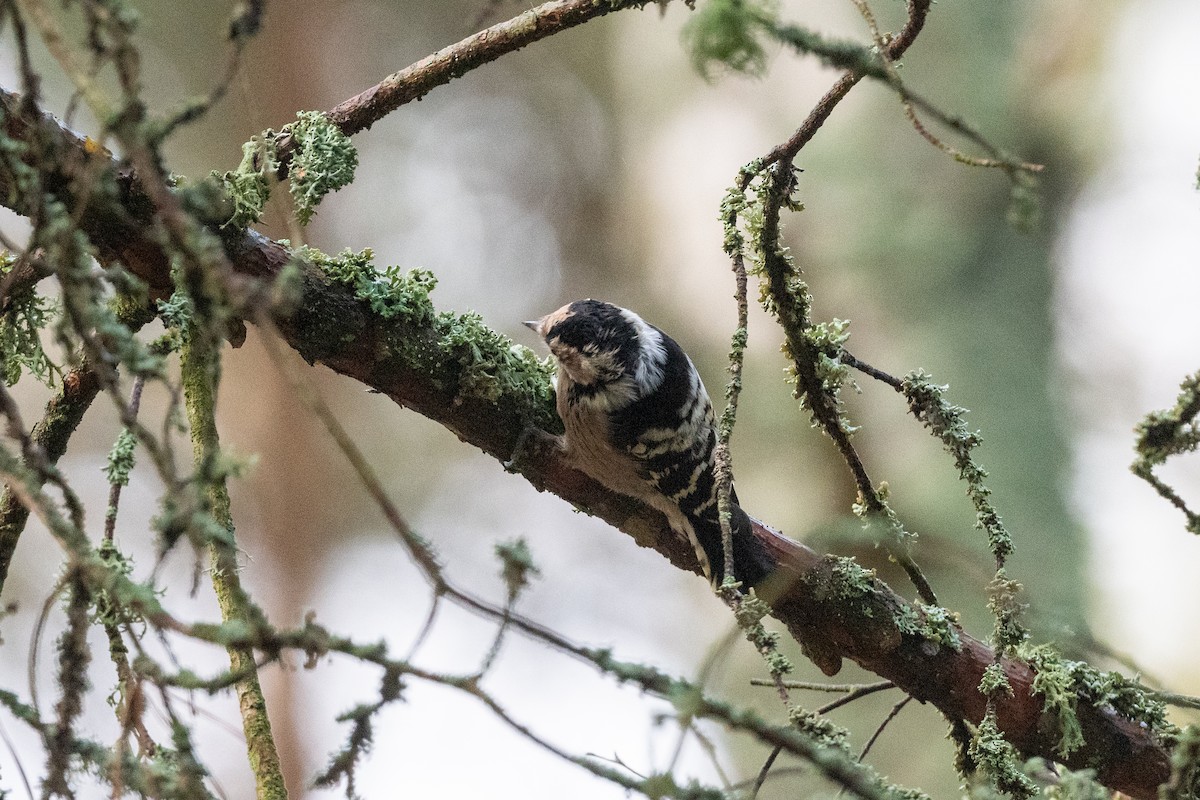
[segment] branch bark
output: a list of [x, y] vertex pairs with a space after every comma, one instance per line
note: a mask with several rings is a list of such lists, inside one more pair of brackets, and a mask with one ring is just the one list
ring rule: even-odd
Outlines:
[[555, 0], [528, 10], [514, 18], [498, 23], [454, 44], [440, 50], [389, 76], [374, 86], [342, 103], [326, 114], [347, 136], [365, 130], [375, 122], [402, 105], [421, 98], [431, 90], [498, 58], [561, 31], [625, 8], [640, 8], [655, 0]]
[[[952, 717], [980, 721], [987, 701], [978, 689], [983, 670], [995, 660], [991, 648], [959, 630], [959, 648], [903, 630], [896, 620], [921, 614], [883, 583], [872, 577], [852, 600], [846, 600], [838, 575], [841, 561], [819, 554], [759, 523], [754, 531], [777, 562], [782, 576], [771, 598], [775, 616], [784, 623], [818, 665], [831, 675], [847, 657]], [[360, 382], [446, 427], [466, 443], [504, 461], [512, 454], [527, 421], [540, 413], [529, 398], [508, 392], [494, 402], [458, 394], [460, 364], [446, 355], [433, 328], [378, 317], [369, 306], [311, 264], [301, 264], [299, 302], [276, 322], [287, 343], [311, 363], [319, 363]], [[58, 155], [42, 181], [78, 214], [81, 226], [103, 258], [118, 261], [159, 292], [170, 289], [169, 261], [152, 233], [156, 211], [130, 172], [46, 114], [30, 115], [14, 94], [0, 90], [0, 120], [8, 136], [25, 142], [37, 137]], [[1078, 712], [1086, 743], [1065, 759], [1057, 755], [1058, 725], [1032, 690], [1033, 670], [1024, 662], [1006, 659], [1001, 662], [1015, 693], [997, 705], [999, 723], [1007, 738], [1025, 755], [1040, 755], [1077, 768], [1096, 768], [1100, 782], [1137, 798], [1155, 798], [1157, 786], [1170, 778], [1169, 749], [1139, 724], [1081, 700]], [[614, 494], [567, 465], [543, 435], [526, 448], [519, 469], [530, 483], [596, 515], [685, 570], [700, 572], [691, 548], [673, 535], [662, 515], [625, 497]], [[295, 260], [289, 250], [255, 232], [219, 231], [236, 274], [245, 278], [270, 279]], [[92, 183], [74, 181], [78, 171], [99, 157], [111, 161]], [[0, 173], [0, 195], [19, 213], [22, 209], [9, 176]], [[74, 194], [80, 184], [94, 187], [89, 197]], [[47, 171], [47, 161], [33, 165]]]

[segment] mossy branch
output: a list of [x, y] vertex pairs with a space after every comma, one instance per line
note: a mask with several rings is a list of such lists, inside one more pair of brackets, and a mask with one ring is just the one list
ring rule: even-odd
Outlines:
[[[212, 582], [223, 620], [227, 623], [240, 622], [259, 629], [266, 627], [262, 614], [241, 587], [230, 502], [216, 425], [216, 390], [220, 371], [219, 348], [221, 341], [210, 320], [193, 319], [181, 350], [181, 375], [197, 477], [201, 480], [213, 523], [223, 530], [207, 538]], [[287, 800], [287, 792], [262, 690], [255, 665], [253, 649], [244, 645], [229, 645], [231, 671], [240, 674], [236, 687], [251, 769], [255, 776], [257, 800]]]

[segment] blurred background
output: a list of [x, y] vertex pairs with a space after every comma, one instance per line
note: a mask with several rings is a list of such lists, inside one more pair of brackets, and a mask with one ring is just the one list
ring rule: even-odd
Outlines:
[[[1200, 111], [1182, 76], [1200, 75], [1200, 6], [1187, 0], [1012, 2], [938, 3], [902, 67], [908, 84], [1021, 158], [1045, 164], [1041, 226], [1024, 234], [1005, 222], [1011, 191], [1003, 173], [961, 166], [917, 136], [891, 91], [860, 84], [803, 152], [797, 197], [807, 209], [786, 219], [786, 238], [814, 294], [815, 317], [850, 319], [854, 355], [897, 376], [919, 367], [932, 373], [985, 436], [979, 455], [1017, 547], [1009, 572], [1026, 586], [1030, 626], [1067, 652], [1183, 692], [1200, 693], [1196, 628], [1200, 541], [1183, 530], [1183, 518], [1130, 473], [1134, 424], [1148, 411], [1172, 406], [1179, 380], [1200, 367], [1198, 170]], [[358, 135], [358, 181], [322, 204], [307, 241], [328, 252], [372, 247], [379, 263], [433, 269], [438, 309], [473, 310], [520, 343], [537, 346], [521, 322], [588, 295], [631, 307], [679, 339], [719, 398], [735, 312], [717, 207], [740, 167], [788, 136], [837, 76], [808, 59], [772, 50], [765, 78], [696, 75], [679, 40], [689, 10], [677, 3], [613, 15], [530, 47], [442, 87]], [[519, 609], [576, 640], [692, 677], [728, 634], [728, 614], [699, 578], [670, 569], [657, 554], [531, 487], [441, 428], [322, 368], [304, 369], [374, 464], [411, 524], [435, 544], [453, 580], [502, 600], [495, 543], [525, 537], [542, 572]], [[407, 652], [428, 611], [429, 592], [327, 434], [295, 397], [252, 328], [246, 345], [228, 355], [218, 414], [225, 445], [256, 464], [233, 497], [247, 585], [279, 625], [297, 625], [310, 610], [330, 629]], [[481, 1], [323, 2], [274, 2], [227, 100], [167, 144], [170, 168], [190, 177], [237, 166], [242, 141], [307, 109], [328, 109], [394, 71], [477, 30]], [[913, 591], [860, 534], [849, 473], [789, 395], [777, 326], [756, 311], [733, 455], [739, 494], [749, 512], [818, 549], [856, 555], [904, 595]], [[373, 755], [359, 773], [359, 794], [619, 798], [625, 793], [519, 739], [470, 698], [417, 683], [381, 716]], [[860, 426], [855, 442], [920, 543], [918, 557], [948, 607], [979, 637], [991, 630], [984, 591], [992, 563], [952, 464], [890, 389], [864, 380], [850, 404]], [[670, 766], [681, 734], [661, 707], [567, 659], [512, 637], [486, 684], [516, 717], [564, 749], [613, 759], [644, 775]], [[334, 715], [377, 696], [379, 674], [335, 658], [306, 670], [300, 660], [263, 676], [293, 796], [336, 797], [342, 790], [305, 790], [349, 732]], [[139, 1], [147, 98], [161, 111], [206, 91], [221, 76], [228, 5]], [[36, 685], [44, 709], [54, 700], [51, 637], [62, 621], [53, 614], [29, 680], [32, 629], [59, 567], [59, 549], [31, 524], [5, 590], [0, 686]], [[869, 760], [893, 780], [946, 798], [958, 790], [942, 719], [913, 703], [884, 731]], [[234, 700], [194, 696], [201, 752], [227, 798], [252, 793]], [[473, 616], [446, 611], [416, 658], [427, 669], [468, 672], [484, 657], [494, 628]], [[105, 504], [104, 458], [119, 430], [112, 409], [96, 404], [63, 465], [93, 509]], [[742, 642], [721, 651], [710, 689], [780, 718], [772, 691], [747, 685], [765, 671]], [[142, 469], [124, 496], [118, 538], [149, 569], [159, 485]], [[852, 3], [783, 1], [781, 17], [830, 35], [869, 40]], [[43, 761], [21, 724], [1, 714], [0, 786], [22, 796], [17, 762], [35, 785]], [[195, 562], [180, 551], [164, 567], [168, 603], [183, 615], [217, 617], [209, 593], [187, 594]], [[733, 782], [753, 779], [767, 753], [709, 729], [717, 757]], [[900, 695], [880, 693], [833, 713], [863, 743]], [[832, 790], [782, 759], [760, 797], [808, 796]], [[103, 699], [113, 679], [98, 660], [87, 722], [102, 740], [115, 732]], [[706, 750], [689, 737], [677, 773], [719, 781]], [[1163, 471], [1185, 496], [1200, 500], [1200, 468], [1183, 462]], [[28, 421], [39, 417], [46, 391], [27, 378], [16, 387]], [[179, 658], [217, 672], [225, 654], [183, 646]], [[56, 113], [64, 111], [70, 89], [49, 69], [44, 91]], [[886, 0], [875, 9], [885, 30], [900, 27], [904, 5]], [[18, 86], [11, 47], [0, 49], [2, 85]], [[283, 206], [273, 207], [264, 231], [288, 236]], [[495, 3], [486, 24], [517, 14], [526, 5]], [[822, 677], [791, 646], [801, 680]], [[144, 413], [161, 416], [165, 398], [148, 393]], [[22, 221], [5, 212], [2, 229], [20, 238]], [[872, 680], [849, 664], [837, 681]], [[816, 708], [830, 697], [796, 695], [798, 704]]]

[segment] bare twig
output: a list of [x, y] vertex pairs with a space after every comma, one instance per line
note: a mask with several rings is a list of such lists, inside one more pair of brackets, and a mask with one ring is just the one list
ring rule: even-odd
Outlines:
[[759, 792], [766, 781], [769, 773], [777, 758], [782, 751], [782, 747], [776, 746], [767, 757], [759, 771], [756, 777], [750, 793], [751, 800], [755, 800]]
[[[787, 690], [795, 689], [831, 693], [851, 693], [867, 687], [873, 687], [877, 689], [885, 689], [895, 685], [888, 682], [883, 682], [871, 684], [838, 684], [823, 682], [795, 681], [784, 681], [783, 685]], [[750, 680], [750, 684], [756, 686], [776, 686], [776, 682], [758, 678]]]
[[365, 91], [341, 103], [326, 114], [347, 136], [363, 131], [400, 106], [419, 99], [436, 87], [444, 84], [502, 56], [545, 38], [615, 11], [643, 7], [654, 0], [553, 0], [530, 9], [511, 19], [494, 25], [443, 49], [391, 75]]
[[875, 683], [862, 686], [831, 702], [817, 709], [816, 713], [821, 714], [826, 714], [834, 710], [850, 703], [856, 700], [874, 693], [892, 688], [896, 688], [895, 684], [889, 681]]
[[865, 744], [858, 756], [859, 761], [864, 760], [879, 737], [887, 726], [913, 698], [911, 695], [907, 695], [896, 703]]
[[[791, 163], [799, 152], [812, 138], [824, 123], [837, 105], [862, 78], [863, 74], [848, 70], [821, 99], [798, 129], [784, 142], [777, 146], [764, 157], [764, 167], [780, 162]], [[902, 30], [888, 42], [885, 51], [888, 60], [895, 61], [905, 53], [922, 30], [933, 0], [908, 0], [908, 19]]]

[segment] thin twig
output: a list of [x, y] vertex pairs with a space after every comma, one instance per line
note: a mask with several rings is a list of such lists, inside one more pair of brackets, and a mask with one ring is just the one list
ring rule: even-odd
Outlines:
[[898, 392], [903, 392], [903, 381], [858, 359], [843, 348], [839, 356], [839, 360], [851, 367], [873, 378], [889, 385]]
[[[820, 682], [796, 681], [783, 681], [783, 686], [787, 689], [793, 689], [833, 693], [847, 693], [856, 692], [865, 688], [871, 688], [876, 691], [889, 688], [895, 685], [889, 681], [880, 682], [869, 684], [836, 684]], [[754, 686], [773, 687], [778, 685], [776, 681], [758, 678], [753, 678], [749, 683]]]
[[[121, 494], [124, 485], [124, 481], [116, 480], [110, 486], [103, 538], [105, 542], [112, 543], [115, 536], [115, 529]], [[132, 415], [137, 415], [140, 408], [141, 399], [145, 383], [145, 377], [140, 375], [135, 378], [128, 406]]]
[[[806, 300], [789, 299], [788, 280], [792, 267], [784, 256], [779, 243], [781, 210], [790, 201], [795, 179], [792, 165], [798, 153], [824, 123], [833, 109], [863, 75], [858, 72], [848, 70], [812, 110], [802, 125], [787, 141], [773, 149], [762, 161], [765, 194], [760, 249], [771, 292], [797, 368], [798, 388], [808, 400], [814, 418], [834, 442], [853, 475], [862, 503], [869, 514], [887, 515], [887, 510], [842, 424], [839, 412], [825, 395], [824, 384], [814, 368], [818, 356], [807, 343], [801, 332], [808, 327]], [[932, 0], [908, 0], [908, 20], [900, 33], [881, 49], [887, 59], [894, 60], [903, 54], [922, 30]], [[887, 549], [905, 571], [923, 601], [932, 605], [937, 605], [936, 593], [907, 549], [886, 544]], [[806, 307], [791, 307], [803, 303]]]
[[768, 774], [780, 753], [782, 752], [782, 747], [776, 746], [771, 752], [760, 769], [756, 777], [750, 792], [750, 800], [755, 800], [760, 790], [767, 780]]
[[[847, 71], [826, 93], [812, 110], [799, 128], [784, 142], [773, 149], [764, 158], [764, 167], [779, 162], [791, 163], [799, 152], [824, 124], [836, 106], [863, 77], [861, 73]], [[908, 18], [904, 27], [887, 45], [885, 49], [887, 58], [892, 61], [899, 59], [908, 49], [922, 30], [933, 0], [908, 0]]]
[[365, 91], [343, 102], [328, 112], [326, 116], [348, 136], [363, 131], [402, 105], [419, 99], [433, 89], [503, 56], [535, 42], [615, 11], [644, 6], [654, 0], [554, 0], [528, 10], [513, 18], [494, 25], [440, 50], [389, 76]]
[[874, 693], [888, 689], [895, 688], [895, 684], [891, 682], [882, 682], [878, 683], [865, 685], [849, 693], [842, 697], [818, 708], [815, 713], [823, 715], [848, 704], [856, 700]]
[[913, 698], [911, 695], [907, 695], [896, 703], [885, 718], [879, 725], [863, 747], [858, 756], [860, 762], [864, 760], [879, 737], [886, 727]]
[[[989, 168], [998, 168], [1010, 171], [1019, 169], [1028, 172], [1041, 172], [1043, 165], [1016, 161], [1005, 156], [981, 134], [961, 119], [951, 117], [906, 87], [891, 56], [884, 36], [878, 27], [874, 14], [866, 0], [852, 0], [867, 24], [882, 64], [885, 81], [897, 91], [906, 116], [917, 133], [928, 142], [957, 161], [968, 165]], [[916, 110], [918, 106], [925, 112], [986, 150], [991, 158], [982, 158], [965, 154], [934, 135], [917, 115]]]
[[1200, 709], [1200, 697], [1170, 692], [1159, 691], [1151, 693], [1154, 698], [1166, 704], [1185, 708]]

